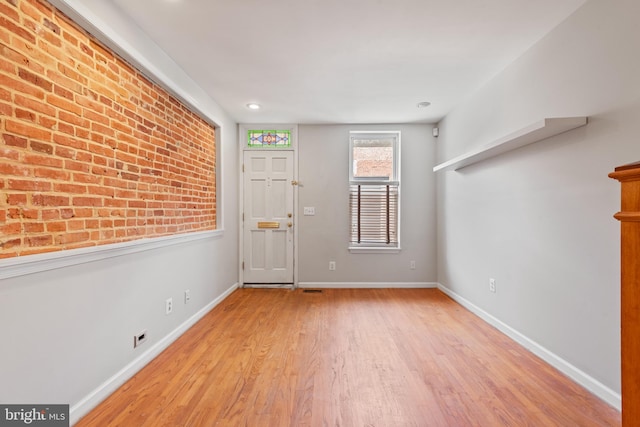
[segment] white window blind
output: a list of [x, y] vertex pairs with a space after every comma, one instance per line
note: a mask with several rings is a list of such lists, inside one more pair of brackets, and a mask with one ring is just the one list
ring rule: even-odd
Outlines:
[[350, 240], [351, 245], [360, 245], [372, 247], [398, 247], [398, 210], [399, 186], [397, 182], [388, 182], [380, 183], [373, 182], [369, 183], [351, 183], [350, 188], [351, 231]]

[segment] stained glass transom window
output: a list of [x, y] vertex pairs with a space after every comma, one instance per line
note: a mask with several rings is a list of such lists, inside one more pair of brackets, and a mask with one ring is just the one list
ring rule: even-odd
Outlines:
[[248, 130], [248, 147], [291, 147], [291, 130]]

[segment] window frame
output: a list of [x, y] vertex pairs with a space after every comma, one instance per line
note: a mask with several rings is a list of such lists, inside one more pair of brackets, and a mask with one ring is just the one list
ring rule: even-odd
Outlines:
[[[388, 184], [397, 186], [396, 228], [397, 232], [397, 243], [391, 246], [385, 243], [364, 243], [360, 244], [354, 243], [349, 238], [349, 245], [348, 249], [350, 253], [399, 253], [401, 250], [401, 187], [400, 183], [401, 171], [401, 131], [368, 131], [349, 131], [349, 193], [351, 196], [351, 186], [360, 184], [379, 185], [384, 185]], [[377, 179], [369, 177], [354, 177], [354, 158], [353, 154], [355, 141], [368, 139], [391, 139], [393, 147], [393, 176], [389, 179]], [[351, 235], [351, 229], [353, 222], [351, 209], [349, 209], [349, 235]]]

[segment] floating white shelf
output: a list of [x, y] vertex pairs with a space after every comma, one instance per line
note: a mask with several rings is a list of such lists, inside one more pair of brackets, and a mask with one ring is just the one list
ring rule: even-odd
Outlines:
[[560, 118], [545, 118], [508, 135], [497, 140], [491, 144], [479, 148], [440, 164], [436, 165], [433, 169], [434, 172], [445, 170], [457, 170], [480, 161], [487, 159], [524, 146], [565, 132], [586, 125], [587, 123], [587, 117], [562, 117]]

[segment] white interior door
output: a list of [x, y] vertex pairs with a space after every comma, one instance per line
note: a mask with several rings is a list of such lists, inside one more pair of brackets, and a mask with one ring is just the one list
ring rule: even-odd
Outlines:
[[294, 229], [293, 206], [293, 151], [244, 151], [244, 184], [243, 261], [243, 281], [247, 284], [293, 284], [293, 237]]

